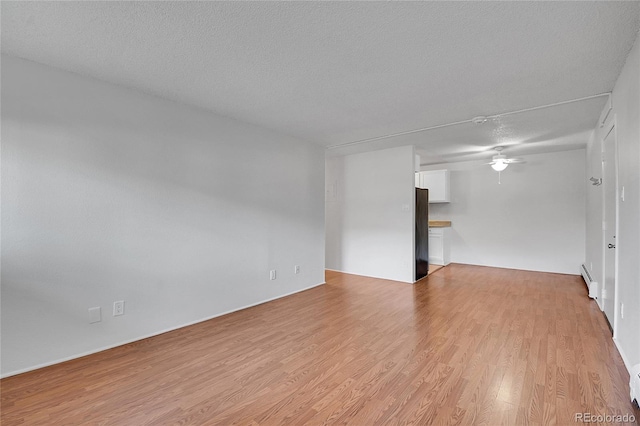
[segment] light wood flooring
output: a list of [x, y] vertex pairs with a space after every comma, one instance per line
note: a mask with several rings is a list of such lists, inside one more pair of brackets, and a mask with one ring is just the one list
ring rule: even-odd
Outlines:
[[428, 274], [431, 274], [435, 272], [444, 267], [443, 265], [439, 265], [429, 264], [429, 267]]
[[413, 285], [327, 271], [327, 284], [292, 296], [87, 357], [1, 380], [1, 425], [73, 425], [90, 424], [121, 425], [208, 424], [212, 425], [331, 424], [371, 425], [376, 424], [458, 424], [467, 425], [574, 424], [574, 413], [613, 414], [635, 413], [628, 397], [628, 376], [600, 310], [588, 296], [581, 277], [451, 264]]

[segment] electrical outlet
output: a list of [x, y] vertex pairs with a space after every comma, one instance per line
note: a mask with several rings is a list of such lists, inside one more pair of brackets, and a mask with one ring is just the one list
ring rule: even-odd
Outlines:
[[113, 316], [119, 316], [124, 314], [124, 301], [115, 301], [113, 305]]
[[270, 273], [270, 280], [275, 280], [276, 278], [276, 270], [271, 270]]
[[101, 308], [99, 307], [93, 307], [88, 309], [89, 315], [89, 321], [90, 323], [94, 323], [101, 322]]
[[299, 265], [295, 265], [294, 268], [294, 272], [295, 274], [299, 274], [300, 272], [300, 267]]
[[624, 317], [624, 305], [625, 304], [621, 303], [620, 310], [620, 316], [622, 320]]

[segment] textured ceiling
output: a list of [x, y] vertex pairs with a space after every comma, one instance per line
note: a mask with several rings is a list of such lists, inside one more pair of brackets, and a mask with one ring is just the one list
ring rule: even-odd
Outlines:
[[337, 154], [409, 144], [416, 145], [426, 163], [463, 159], [496, 144], [525, 145], [530, 152], [584, 146], [586, 132], [594, 126], [606, 98], [601, 97], [542, 110], [503, 117], [481, 125], [466, 124], [354, 144], [362, 140], [489, 115], [580, 98], [611, 91], [636, 36], [640, 19], [640, 2], [182, 2], [2, 2], [2, 52], [209, 109], [220, 114], [273, 129], [332, 147], [328, 152]]

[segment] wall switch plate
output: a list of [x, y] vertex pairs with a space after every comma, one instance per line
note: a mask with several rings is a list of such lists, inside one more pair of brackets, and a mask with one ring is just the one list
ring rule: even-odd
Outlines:
[[294, 272], [295, 274], [299, 274], [300, 272], [300, 267], [299, 265], [295, 265], [294, 268]]
[[625, 188], [626, 187], [622, 186], [621, 191], [621, 196], [620, 194], [621, 200], [621, 201], [625, 202]]
[[624, 317], [624, 305], [625, 304], [621, 303], [620, 310], [620, 316], [622, 320]]
[[271, 270], [270, 273], [270, 280], [275, 280], [276, 278], [276, 270]]
[[93, 307], [88, 309], [89, 315], [89, 321], [90, 323], [94, 323], [101, 322], [101, 308], [99, 307]]
[[113, 316], [119, 316], [124, 314], [124, 301], [115, 301], [113, 305]]
[[603, 299], [607, 299], [608, 298], [607, 295], [607, 290], [603, 288], [602, 291], [602, 297]]

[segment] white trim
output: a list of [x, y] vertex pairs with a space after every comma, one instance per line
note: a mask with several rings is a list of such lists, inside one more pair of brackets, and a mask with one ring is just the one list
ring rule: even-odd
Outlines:
[[[597, 297], [599, 298], [595, 298], [596, 303], [601, 312], [603, 312], [603, 316], [604, 314], [604, 301], [602, 297]], [[598, 288], [598, 292], [602, 291], [600, 290], [602, 289]]]
[[624, 352], [618, 343], [618, 341], [615, 337], [612, 339], [614, 343], [616, 348], [618, 351], [629, 374], [631, 374], [631, 365], [628, 360]]
[[[411, 187], [413, 188], [413, 195], [411, 198], [411, 212], [412, 218], [411, 222], [414, 229], [412, 231], [412, 239], [411, 252], [415, 254], [416, 246], [416, 234], [415, 230], [416, 216], [416, 207], [417, 209], [416, 200], [417, 195], [415, 185], [415, 175], [414, 173], [413, 180], [411, 183]], [[414, 260], [411, 265], [411, 277], [415, 282], [416, 274], [416, 261]], [[416, 148], [414, 145], [413, 148], [414, 159], [416, 155]], [[419, 169], [419, 163], [417, 168]], [[428, 215], [427, 218], [428, 221]], [[428, 276], [428, 270], [427, 273]]]
[[[619, 191], [620, 185], [619, 146], [618, 137], [617, 114], [614, 114], [612, 121], [612, 131], [615, 131], [615, 138], [614, 142], [615, 148], [615, 216], [616, 220], [615, 231], [616, 240], [615, 243], [616, 247], [614, 251], [614, 314], [613, 335], [615, 338], [618, 334], [620, 311], [620, 281], [619, 274], [620, 226], [620, 195]], [[628, 364], [627, 369], [630, 373], [630, 367]]]
[[[617, 132], [617, 114], [607, 114], [609, 118], [604, 135], [601, 139], [602, 169], [602, 177], [605, 178], [605, 167], [604, 163], [605, 141], [610, 134], [614, 132], [614, 139], [612, 143], [614, 151], [614, 164], [613, 164], [615, 180], [613, 187], [615, 198], [615, 209], [614, 213], [615, 221], [615, 227], [614, 232], [615, 236], [619, 236], [619, 195], [618, 191], [619, 185], [619, 154]], [[617, 336], [619, 309], [619, 279], [618, 275], [619, 263], [619, 248], [618, 239], [616, 239], [614, 252], [613, 279], [614, 280], [613, 299], [614, 306], [613, 319], [607, 318], [612, 328], [613, 337]], [[606, 288], [606, 276], [607, 272], [606, 255], [607, 250], [606, 245], [606, 231], [603, 225], [602, 238], [602, 263], [603, 269], [602, 284], [602, 288]], [[602, 215], [603, 221], [606, 216], [606, 193], [603, 189], [602, 198]], [[605, 301], [602, 297], [601, 311], [605, 312]], [[605, 189], [610, 190], [610, 184], [605, 182]], [[607, 293], [612, 290], [607, 288]], [[609, 293], [608, 298], [612, 298]]]
[[69, 361], [104, 351], [145, 339], [203, 322], [232, 313], [273, 301], [279, 299], [326, 284], [326, 282], [322, 282], [317, 284], [297, 290], [252, 304], [234, 309], [198, 320], [152, 333], [111, 345], [105, 346], [97, 349], [66, 357], [53, 361], [13, 371], [0, 375], [0, 379], [24, 373], [42, 368]]
[[612, 109], [612, 97], [610, 92], [609, 94], [606, 103], [601, 113], [599, 120], [599, 127], [604, 127], [605, 124], [610, 113]]

